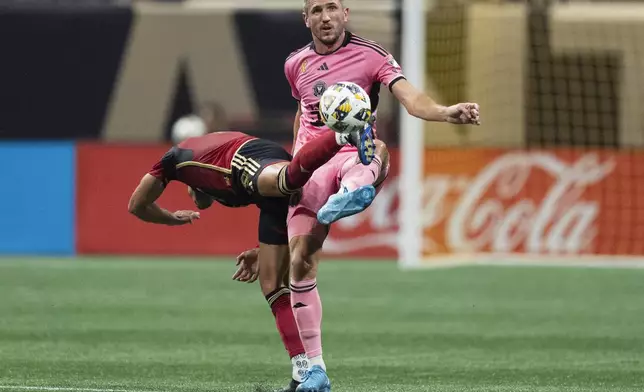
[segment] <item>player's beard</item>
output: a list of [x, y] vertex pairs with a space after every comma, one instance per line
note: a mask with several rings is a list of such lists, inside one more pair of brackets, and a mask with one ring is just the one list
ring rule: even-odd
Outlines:
[[321, 26], [319, 29], [319, 33], [317, 37], [320, 42], [327, 46], [333, 46], [337, 42], [341, 35], [343, 28], [339, 26], [337, 27], [333, 27], [329, 30], [324, 30]]

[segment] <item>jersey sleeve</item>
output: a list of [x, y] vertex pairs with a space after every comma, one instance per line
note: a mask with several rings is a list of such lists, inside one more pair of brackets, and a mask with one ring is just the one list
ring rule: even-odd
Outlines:
[[402, 72], [402, 68], [391, 54], [386, 54], [385, 58], [376, 54], [374, 55], [374, 60], [378, 64], [375, 73], [374, 79], [379, 82], [387, 86], [391, 90], [392, 87], [396, 82], [405, 78]]
[[176, 165], [175, 153], [175, 148], [173, 148], [165, 153], [163, 157], [156, 163], [148, 173], [149, 174], [160, 180], [165, 184], [174, 179], [176, 171], [175, 167]]
[[162, 161], [157, 161], [159, 162], [155, 163], [151, 170], [147, 173], [166, 183], [163, 167]]
[[295, 62], [293, 58], [291, 58], [286, 60], [284, 68], [284, 72], [289, 84], [291, 88], [291, 95], [298, 101], [302, 100], [296, 87], [296, 81]]

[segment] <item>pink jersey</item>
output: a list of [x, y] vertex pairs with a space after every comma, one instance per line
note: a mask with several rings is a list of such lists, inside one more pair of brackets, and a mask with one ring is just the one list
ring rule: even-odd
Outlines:
[[[375, 42], [357, 36], [347, 31], [342, 45], [334, 52], [323, 55], [317, 54], [312, 43], [292, 53], [285, 62], [285, 75], [291, 87], [293, 97], [300, 102], [302, 115], [295, 148], [296, 152], [303, 144], [316, 137], [320, 132], [325, 131], [325, 126], [320, 117], [319, 110], [319, 100], [327, 87], [337, 82], [346, 81], [358, 84], [369, 94], [372, 106], [372, 113], [375, 115], [378, 104], [380, 87], [382, 83], [390, 89], [398, 81], [404, 78], [400, 67], [392, 55]], [[343, 149], [355, 149], [351, 145]]]

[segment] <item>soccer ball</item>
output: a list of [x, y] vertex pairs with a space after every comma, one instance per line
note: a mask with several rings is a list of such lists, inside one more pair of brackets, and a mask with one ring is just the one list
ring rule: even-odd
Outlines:
[[172, 127], [171, 135], [173, 143], [178, 144], [189, 138], [194, 137], [202, 136], [206, 134], [206, 126], [203, 120], [199, 116], [193, 115], [188, 115], [177, 120]]
[[332, 85], [324, 92], [320, 100], [319, 107], [322, 120], [328, 127], [337, 132], [342, 133], [348, 133], [362, 129], [369, 120], [371, 116], [371, 104], [370, 99], [366, 92], [357, 84], [349, 82], [340, 82]]

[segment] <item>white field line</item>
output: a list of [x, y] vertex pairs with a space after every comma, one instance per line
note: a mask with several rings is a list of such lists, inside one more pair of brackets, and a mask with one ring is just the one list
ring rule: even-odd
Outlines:
[[0, 390], [9, 390], [32, 391], [48, 391], [71, 392], [160, 392], [158, 391], [144, 391], [136, 390], [114, 389], [88, 388], [55, 387], [47, 386], [35, 386], [13, 385], [0, 385]]
[[619, 269], [644, 269], [644, 256], [617, 256], [595, 255], [575, 255], [560, 257], [544, 255], [536, 255], [513, 253], [491, 253], [465, 254], [456, 254], [436, 255], [421, 259], [418, 264], [406, 265], [399, 264], [401, 268], [410, 270], [419, 269], [450, 268], [478, 265], [482, 266], [539, 267], [567, 267], [590, 268]]

